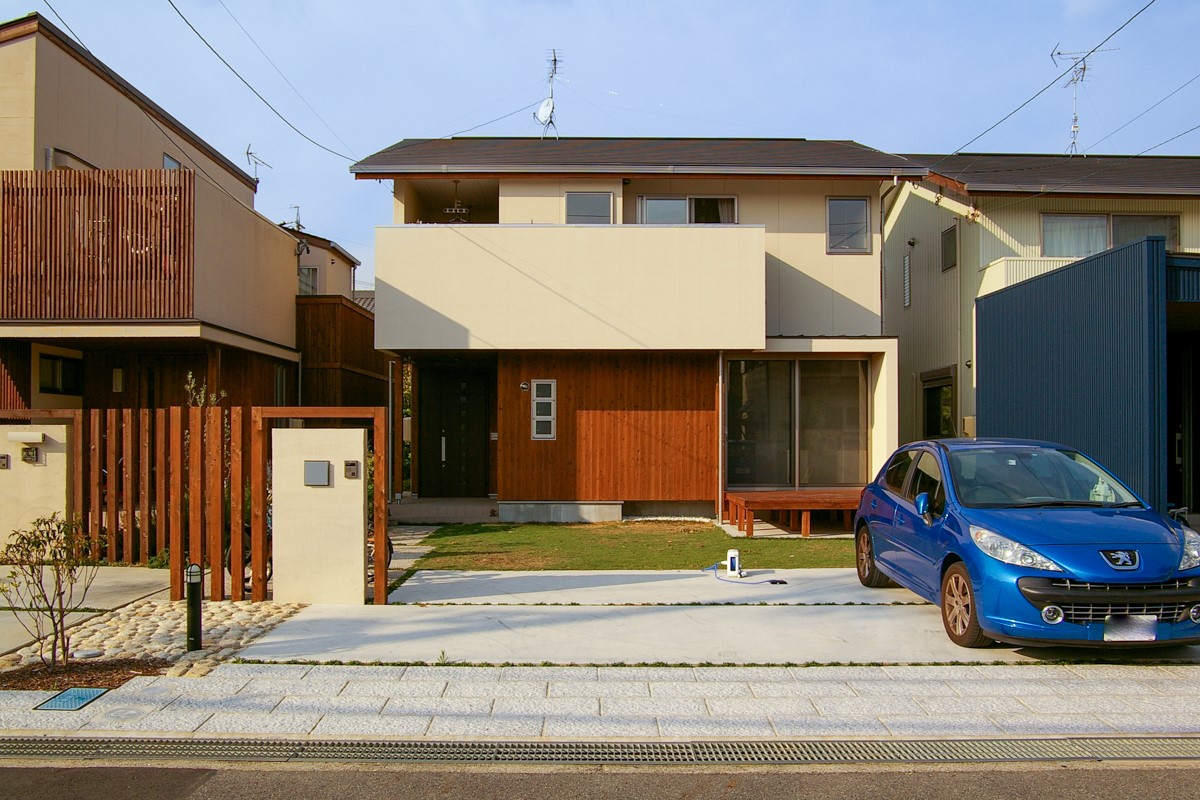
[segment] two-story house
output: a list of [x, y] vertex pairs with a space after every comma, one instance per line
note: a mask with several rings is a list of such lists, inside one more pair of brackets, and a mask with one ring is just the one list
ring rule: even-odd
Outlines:
[[394, 180], [394, 224], [376, 230], [376, 346], [406, 358], [413, 367], [413, 489], [422, 497], [496, 497], [503, 520], [576, 520], [666, 513], [714, 516], [727, 489], [860, 485], [880, 466], [897, 441], [895, 338], [883, 335], [881, 285], [882, 205], [903, 182], [926, 177], [924, 166], [850, 141], [596, 138], [404, 140], [352, 166], [356, 178]]
[[35, 14], [0, 25], [0, 409], [152, 407], [186, 403], [185, 377], [188, 372], [211, 390], [223, 389], [234, 403], [284, 404], [296, 400], [296, 313], [298, 241], [254, 210], [255, 180], [42, 17]]
[[[1192, 408], [1191, 382], [1176, 365], [1185, 362], [1195, 330], [1194, 312], [1177, 305], [1187, 295], [1161, 289], [1148, 293], [1166, 317], [1152, 322], [1163, 331], [1150, 337], [1150, 321], [1135, 320], [1134, 276], [1154, 275], [1153, 281], [1182, 280], [1188, 259], [1154, 259], [1144, 247], [1126, 247], [1147, 237], [1161, 237], [1166, 253], [1200, 253], [1200, 158], [1160, 156], [1088, 156], [992, 154], [908, 155], [931, 170], [927, 179], [902, 186], [884, 208], [885, 330], [900, 341], [900, 440], [960, 435], [1035, 434], [1066, 430], [1051, 424], [1009, 426], [1006, 413], [986, 418], [981, 378], [990, 368], [994, 386], [1020, 374], [1003, 365], [1021, 364], [1066, 376], [1091, 370], [1111, 387], [1083, 399], [1068, 391], [1039, 391], [1055, 382], [1026, 381], [1025, 416], [1087, 417], [1096, 423], [1076, 429], [1079, 441], [1067, 443], [1085, 447], [1114, 467], [1127, 463], [1125, 475], [1156, 504], [1177, 503], [1195, 490], [1181, 483], [1187, 447], [1183, 435], [1184, 407]], [[1134, 407], [1118, 398], [1118, 390], [1147, 398], [1163, 394], [1163, 419], [1120, 419]], [[1139, 362], [1163, 361], [1145, 386], [1142, 374], [1115, 368], [1118, 351]], [[1039, 278], [1113, 248], [1125, 253], [1048, 281]], [[981, 300], [1003, 292], [1010, 300], [991, 304], [1006, 313], [988, 315], [989, 330], [979, 329]], [[1022, 390], [1010, 386], [990, 399], [1010, 405]], [[1105, 432], [1111, 422], [1132, 436], [1126, 445]], [[1162, 457], [1133, 457], [1132, 450], [1150, 448]], [[1021, 351], [1036, 340], [1046, 343], [1035, 352]], [[1126, 267], [1105, 273], [1124, 257]], [[1174, 477], [1168, 481], [1168, 449]], [[1161, 426], [1153, 436], [1145, 426]], [[1075, 379], [1075, 387], [1093, 384]], [[1094, 292], [1081, 289], [1094, 281]]]

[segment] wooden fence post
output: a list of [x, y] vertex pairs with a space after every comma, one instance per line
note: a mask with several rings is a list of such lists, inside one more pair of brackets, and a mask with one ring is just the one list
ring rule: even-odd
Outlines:
[[267, 552], [266, 541], [267, 537], [265, 511], [266, 501], [266, 463], [265, 432], [263, 426], [263, 416], [260, 408], [254, 407], [251, 411], [251, 472], [252, 512], [251, 555], [252, 575], [251, 600], [257, 602], [264, 601], [266, 597], [266, 566]]
[[230, 469], [230, 519], [229, 523], [230, 537], [230, 593], [232, 601], [240, 601], [244, 599], [244, 575], [245, 555], [243, 528], [243, 448], [244, 442], [243, 419], [243, 408], [237, 406], [230, 408], [230, 440], [229, 447]]
[[171, 599], [175, 601], [183, 599], [184, 589], [183, 583], [185, 563], [184, 556], [184, 542], [182, 522], [183, 502], [183, 484], [184, 472], [182, 407], [170, 407], [170, 502], [169, 506], [170, 524], [170, 537], [169, 552], [171, 579]]
[[205, 499], [205, 532], [210, 572], [210, 600], [224, 600], [223, 534], [224, 464], [223, 450], [224, 440], [223, 431], [224, 409], [218, 406], [211, 406], [205, 409]]

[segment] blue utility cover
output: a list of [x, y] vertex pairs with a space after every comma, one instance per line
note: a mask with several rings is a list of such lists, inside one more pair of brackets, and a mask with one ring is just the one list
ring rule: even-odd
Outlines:
[[69, 688], [50, 698], [35, 708], [35, 710], [49, 710], [68, 711], [79, 710], [109, 690], [102, 688]]

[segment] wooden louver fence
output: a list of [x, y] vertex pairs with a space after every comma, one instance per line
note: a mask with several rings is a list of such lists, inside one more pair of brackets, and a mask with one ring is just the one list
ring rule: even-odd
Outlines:
[[57, 170], [53, 171], [0, 171], [0, 320], [87, 320], [182, 319], [194, 316], [195, 176], [190, 170]]
[[[200, 408], [0, 411], [0, 420], [61, 419], [71, 427], [73, 513], [79, 518], [98, 558], [111, 563], [146, 564], [169, 557], [172, 599], [183, 599], [183, 568], [194, 562], [209, 569], [209, 599], [267, 600], [267, 562], [271, 555], [268, 523], [269, 421], [294, 418], [326, 419], [349, 418], [372, 420], [376, 452], [373, 508], [376, 542], [375, 575], [388, 575], [382, 536], [386, 536], [384, 408], [226, 408], [216, 406]], [[386, 579], [375, 583], [375, 602], [386, 603]]]

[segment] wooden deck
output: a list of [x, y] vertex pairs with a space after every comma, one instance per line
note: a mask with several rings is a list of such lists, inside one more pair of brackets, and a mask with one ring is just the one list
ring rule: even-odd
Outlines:
[[755, 512], [779, 512], [781, 523], [794, 532], [798, 528], [802, 536], [809, 537], [811, 532], [811, 512], [815, 510], [839, 510], [843, 512], [843, 526], [848, 532], [851, 528], [853, 511], [857, 509], [862, 487], [807, 488], [799, 489], [725, 492], [723, 510], [724, 520], [737, 525], [739, 531], [745, 531], [747, 538], [753, 537]]

